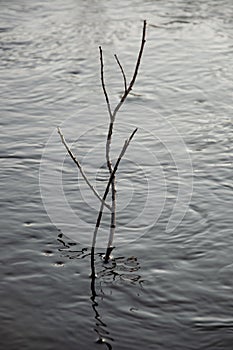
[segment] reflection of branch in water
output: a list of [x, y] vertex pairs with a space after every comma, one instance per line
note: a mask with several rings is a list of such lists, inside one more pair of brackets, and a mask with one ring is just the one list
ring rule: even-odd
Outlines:
[[96, 323], [95, 331], [98, 335], [99, 339], [97, 341], [98, 344], [105, 344], [109, 350], [113, 348], [110, 342], [115, 340], [113, 338], [109, 337], [109, 333], [106, 329], [107, 325], [101, 320], [101, 317], [97, 309], [98, 305], [96, 299], [98, 295], [96, 291], [96, 281], [100, 279], [100, 287], [101, 295], [104, 295], [103, 285], [112, 284], [119, 281], [127, 281], [134, 285], [137, 281], [141, 287], [142, 280], [140, 275], [135, 273], [141, 268], [135, 256], [127, 258], [122, 257], [114, 258], [108, 264], [104, 263], [103, 258], [103, 254], [96, 254], [99, 258], [98, 265], [101, 265], [97, 275], [96, 272], [95, 257], [94, 250], [92, 250], [91, 259], [91, 295], [92, 307], [94, 311], [95, 315]]
[[91, 254], [89, 253], [85, 253], [89, 250], [87, 248], [83, 248], [80, 250], [76, 250], [73, 248], [72, 250], [72, 246], [73, 247], [77, 245], [77, 243], [71, 242], [66, 242], [62, 234], [59, 234], [57, 241], [62, 244], [62, 247], [57, 249], [59, 250], [58, 251], [62, 252], [64, 257], [68, 257], [70, 259], [75, 259], [82, 258], [82, 259]]
[[96, 280], [97, 276], [95, 270], [95, 262], [94, 251], [92, 251], [91, 258], [91, 296], [90, 298], [92, 302], [92, 309], [94, 310], [96, 322], [96, 326], [94, 329], [95, 331], [98, 335], [98, 340], [95, 342], [99, 344], [104, 344], [106, 345], [108, 349], [112, 349], [112, 345], [107, 341], [114, 341], [114, 339], [109, 337], [109, 333], [106, 329], [107, 325], [101, 320], [101, 317], [97, 309], [98, 305], [96, 301], [97, 294], [96, 291]]
[[107, 264], [104, 261], [104, 253], [96, 253], [88, 248], [77, 249], [77, 243], [73, 243], [65, 240], [61, 233], [58, 238], [58, 242], [62, 245], [59, 249], [63, 256], [72, 259], [83, 259], [87, 257], [91, 257], [91, 272], [90, 276], [91, 280], [91, 286], [90, 284], [91, 294], [90, 299], [92, 308], [94, 312], [95, 325], [94, 330], [97, 334], [98, 338], [96, 343], [106, 345], [106, 349], [113, 349], [112, 343], [114, 340], [110, 335], [107, 324], [103, 320], [99, 308], [98, 298], [103, 298], [105, 294], [103, 290], [117, 283], [129, 283], [134, 285], [138, 285], [142, 288], [143, 281], [138, 273], [140, 269], [140, 265], [137, 259], [137, 257], [133, 256], [127, 258], [121, 257], [112, 258]]
[[97, 275], [95, 269], [95, 256], [98, 256], [101, 264], [104, 264], [103, 259], [103, 254], [95, 254], [94, 249], [89, 250], [88, 248], [77, 249], [77, 243], [66, 241], [65, 237], [61, 234], [59, 234], [57, 241], [62, 245], [58, 250], [62, 253], [63, 256], [69, 259], [83, 259], [90, 256], [91, 258], [91, 272], [90, 276], [91, 280], [91, 294], [90, 299], [92, 304], [92, 308], [94, 312], [95, 324], [94, 331], [98, 334], [98, 338], [96, 341], [97, 344], [102, 344], [106, 345], [107, 349], [111, 350], [113, 348], [110, 342], [114, 342], [114, 339], [110, 337], [107, 328], [107, 324], [104, 323], [100, 314], [98, 310], [99, 305], [96, 300], [98, 296], [96, 289], [96, 285]]
[[137, 257], [132, 256], [127, 258], [123, 257], [119, 257], [112, 259], [111, 264], [111, 265], [107, 264], [103, 264], [101, 272], [100, 270], [98, 274], [102, 278], [104, 283], [106, 284], [110, 283], [110, 284], [121, 281], [128, 282], [131, 284], [135, 284], [137, 281], [139, 284], [142, 282], [141, 277], [140, 275], [135, 273], [136, 272], [140, 269], [140, 266]]

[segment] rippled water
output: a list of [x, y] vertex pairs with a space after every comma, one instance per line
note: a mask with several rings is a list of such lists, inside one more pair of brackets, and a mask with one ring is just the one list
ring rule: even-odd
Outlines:
[[[0, 1], [0, 43], [1, 179], [1, 224], [0, 349], [93, 349], [102, 348], [119, 350], [130, 349], [232, 349], [233, 335], [232, 157], [233, 4], [231, 0], [215, 1], [77, 1]], [[128, 77], [132, 72], [140, 42], [142, 22], [146, 18], [148, 22], [147, 42], [138, 78], [132, 94], [117, 118], [113, 150], [114, 158], [118, 154], [123, 141], [135, 126], [140, 128], [119, 170], [118, 185], [118, 228], [115, 239], [114, 259], [108, 264], [102, 263], [103, 247], [96, 252], [96, 280], [90, 280], [90, 251], [88, 247], [92, 234], [98, 207], [62, 147], [54, 128], [61, 124], [65, 135], [79, 155], [88, 174], [101, 192], [107, 175], [104, 166], [104, 149], [107, 115], [100, 83], [98, 46], [103, 45], [105, 61], [106, 81], [112, 104], [118, 99], [122, 90], [122, 78], [112, 56], [117, 51]], [[54, 185], [62, 167], [63, 188], [70, 211], [66, 212], [62, 201]], [[100, 233], [100, 247], [106, 240], [106, 220]], [[183, 214], [183, 222], [174, 227]], [[75, 212], [75, 218], [65, 214]]]

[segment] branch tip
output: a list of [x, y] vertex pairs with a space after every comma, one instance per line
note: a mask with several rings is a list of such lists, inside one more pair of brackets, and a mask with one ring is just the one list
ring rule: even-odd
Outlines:
[[131, 135], [129, 139], [129, 141], [131, 141], [138, 129], [139, 128], [135, 128], [135, 129]]
[[126, 92], [127, 90], [127, 84], [126, 77], [123, 67], [120, 62], [120, 60], [119, 60], [117, 55], [115, 54], [114, 53], [115, 60], [116, 58], [117, 63], [119, 66], [123, 77], [124, 85], [124, 92], [123, 96]]

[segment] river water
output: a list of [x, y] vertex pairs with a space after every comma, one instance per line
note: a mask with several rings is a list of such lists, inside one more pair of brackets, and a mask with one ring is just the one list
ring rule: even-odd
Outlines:
[[[0, 349], [14, 350], [83, 349], [105, 349], [124, 350], [128, 349], [179, 350], [197, 349], [232, 350], [233, 338], [232, 153], [233, 7], [232, 0], [195, 1], [177, 0], [159, 1], [104, 1], [60, 0], [4, 1], [0, 2], [0, 67], [1, 185], [0, 326]], [[103, 47], [106, 85], [113, 107], [124, 89], [121, 73], [113, 57], [116, 52], [130, 81], [140, 44], [143, 19], [147, 19], [147, 40], [139, 73], [134, 89], [117, 117], [112, 144], [112, 156], [115, 161], [125, 140], [136, 126], [137, 132], [117, 173], [117, 224], [112, 261], [104, 265], [102, 258], [107, 241], [109, 216], [106, 212], [98, 237], [95, 260], [96, 278], [90, 279], [90, 244], [100, 203], [87, 188], [60, 141], [55, 127], [60, 126], [67, 140], [99, 192], [103, 193], [108, 176], [105, 165], [105, 140], [107, 131], [108, 117], [100, 82], [99, 45]]]

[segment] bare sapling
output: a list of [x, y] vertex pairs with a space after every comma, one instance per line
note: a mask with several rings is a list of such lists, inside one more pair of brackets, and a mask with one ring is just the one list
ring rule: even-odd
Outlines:
[[[93, 193], [100, 202], [100, 207], [96, 222], [95, 228], [92, 240], [91, 259], [91, 263], [92, 277], [94, 278], [95, 273], [94, 262], [95, 248], [98, 230], [100, 226], [104, 208], [109, 209], [111, 214], [110, 227], [110, 232], [104, 260], [105, 262], [109, 261], [111, 252], [113, 248], [113, 242], [116, 226], [116, 173], [120, 163], [129, 145], [137, 130], [136, 128], [125, 142], [115, 164], [112, 164], [111, 154], [112, 134], [113, 136], [114, 124], [117, 113], [126, 100], [134, 85], [137, 77], [146, 39], [146, 20], [143, 24], [141, 43], [133, 75], [128, 85], [126, 75], [122, 65], [116, 54], [114, 56], [119, 67], [122, 75], [124, 86], [124, 90], [120, 99], [114, 109], [111, 108], [110, 100], [106, 89], [104, 75], [104, 64], [102, 47], [99, 46], [101, 75], [101, 83], [106, 103], [109, 116], [109, 123], [106, 142], [106, 155], [105, 153], [107, 167], [109, 172], [109, 178], [103, 196], [100, 195], [87, 177], [77, 157], [73, 154], [64, 137], [59, 127], [58, 130], [61, 140], [70, 157], [77, 167], [84, 180]], [[110, 189], [111, 191], [111, 204], [106, 202]]]

